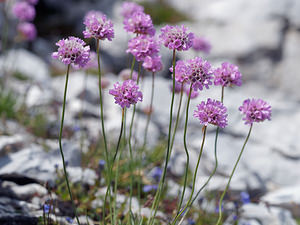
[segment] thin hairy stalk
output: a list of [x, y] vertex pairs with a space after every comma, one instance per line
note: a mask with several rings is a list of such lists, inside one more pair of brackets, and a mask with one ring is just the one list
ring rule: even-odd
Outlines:
[[132, 79], [133, 69], [134, 69], [135, 61], [136, 60], [134, 55], [133, 58], [131, 66], [130, 79]]
[[222, 218], [222, 203], [225, 195], [229, 187], [231, 180], [236, 169], [242, 155], [249, 138], [252, 130], [253, 124], [251, 124], [249, 131], [242, 148], [237, 160], [233, 169], [230, 176], [227, 184], [224, 191], [223, 192], [220, 199], [219, 204], [219, 215], [218, 220], [216, 224], [216, 225], [220, 225]]
[[64, 174], [65, 175], [65, 179], [67, 186], [67, 187], [72, 204], [77, 222], [80, 225], [79, 219], [78, 219], [76, 206], [75, 206], [72, 194], [69, 183], [68, 174], [66, 169], [66, 165], [63, 151], [62, 146], [62, 137], [64, 121], [65, 109], [66, 99], [68, 82], [70, 67], [70, 63], [67, 68], [67, 71], [65, 85], [64, 93], [63, 104], [62, 114], [60, 127], [59, 140], [59, 145], [60, 153], [62, 158]]
[[[108, 150], [106, 137], [104, 121], [103, 105], [102, 90], [101, 81], [102, 77], [101, 73], [100, 54], [100, 42], [98, 38], [96, 41], [97, 60], [98, 62], [98, 83], [100, 102], [100, 110], [101, 126], [104, 144], [106, 161], [107, 163], [107, 168], [108, 176], [107, 185], [109, 186], [107, 190], [108, 193], [109, 191], [109, 204], [110, 212], [112, 212], [111, 205], [111, 199], [110, 184], [111, 180], [110, 167], [110, 163]], [[105, 220], [105, 212], [107, 196], [106, 194], [103, 206], [103, 214], [104, 224], [106, 223]]]
[[147, 120], [145, 130], [144, 136], [143, 149], [146, 147], [147, 137], [150, 121], [152, 113], [153, 102], [154, 92], [154, 87], [155, 75], [153, 71], [152, 73], [152, 77], [151, 94], [149, 110], [147, 117]]
[[172, 151], [173, 146], [174, 144], [176, 133], [180, 119], [180, 113], [182, 104], [183, 94], [183, 82], [181, 88], [181, 89], [179, 102], [177, 114], [176, 118], [175, 125], [171, 141], [170, 151]]
[[[150, 215], [150, 221], [149, 219], [147, 225], [152, 225], [153, 223], [157, 212], [158, 206], [163, 188], [165, 181], [166, 174], [167, 170], [168, 163], [170, 156], [171, 133], [172, 125], [173, 109], [174, 105], [175, 91], [175, 75], [176, 55], [176, 51], [174, 48], [173, 53], [173, 58], [172, 62], [173, 66], [173, 70], [172, 85], [173, 83], [172, 90], [172, 94], [170, 110], [169, 121], [168, 137], [167, 146], [167, 151], [165, 160], [165, 164], [164, 169], [162, 174], [162, 178], [160, 180], [159, 186], [157, 191], [156, 192], [155, 198], [152, 204]], [[153, 209], [154, 211], [153, 217], [152, 215]]]
[[172, 225], [175, 225], [178, 219], [185, 211], [191, 202], [192, 198], [194, 193], [196, 180], [198, 168], [199, 168], [200, 161], [203, 151], [204, 144], [206, 135], [206, 131], [207, 127], [205, 125], [203, 128], [203, 137], [202, 142], [198, 159], [194, 174], [193, 178], [193, 182], [192, 189], [190, 196], [186, 205], [181, 211], [175, 218], [173, 222], [172, 221]]
[[[118, 154], [119, 149], [123, 132], [125, 114], [125, 110], [123, 107], [122, 111], [122, 115], [121, 126], [120, 133], [117, 144], [115, 155], [112, 164], [112, 166], [111, 171], [112, 169], [116, 158], [117, 156], [116, 169], [115, 179], [114, 192], [114, 196], [113, 207], [114, 221], [116, 224], [117, 218], [116, 220], [117, 213], [116, 209], [117, 193], [118, 180], [119, 164], [119, 160], [121, 156], [121, 151], [119, 155]], [[122, 149], [121, 150], [122, 152]]]
[[[210, 181], [211, 179], [214, 175], [216, 171], [218, 166], [217, 149], [217, 145], [219, 130], [221, 128], [217, 127], [216, 132], [214, 146], [214, 150], [215, 166], [212, 172], [207, 180], [199, 190], [191, 202], [188, 209], [187, 208], [186, 212], [183, 217], [178, 224], [179, 225], [182, 223], [185, 217], [188, 213], [195, 200], [196, 200], [201, 192], [207, 185]], [[224, 96], [224, 88], [222, 85], [221, 97], [221, 101], [223, 104]]]
[[[128, 141], [130, 157], [130, 178], [131, 176], [130, 183], [130, 199], [129, 204], [130, 216], [131, 218], [131, 209], [132, 203], [133, 185], [133, 179], [134, 181], [133, 172], [133, 166], [132, 168], [133, 158], [132, 144], [131, 142], [133, 127], [134, 123], [134, 119], [136, 110], [136, 105], [134, 105], [133, 108], [132, 116], [130, 124], [129, 133]], [[141, 70], [141, 63], [139, 63], [138, 75], [137, 79], [137, 83], [138, 85], [139, 81]]]
[[189, 156], [186, 139], [187, 132], [188, 118], [189, 108], [191, 96], [192, 90], [192, 83], [190, 86], [188, 99], [187, 101], [186, 112], [186, 116], [184, 130], [184, 138], [183, 136], [184, 142], [184, 148], [186, 155], [187, 160], [186, 163], [185, 173], [184, 184], [182, 193], [180, 201], [178, 205], [176, 216], [180, 212], [180, 208], [181, 208], [184, 197], [186, 187], [187, 183], [188, 172], [189, 166]]

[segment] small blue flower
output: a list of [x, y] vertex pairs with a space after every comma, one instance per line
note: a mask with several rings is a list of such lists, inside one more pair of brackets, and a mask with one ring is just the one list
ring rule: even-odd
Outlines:
[[80, 129], [81, 129], [79, 125], [75, 125], [73, 128], [73, 131], [76, 132], [80, 131]]
[[233, 215], [233, 220], [236, 221], [238, 220], [238, 216], [237, 215]]
[[65, 163], [66, 168], [69, 164], [69, 161], [67, 159], [65, 162]]
[[240, 193], [241, 201], [244, 203], [242, 204], [247, 204], [251, 202], [249, 193], [247, 192], [242, 192]]
[[60, 165], [56, 164], [54, 166], [56, 170], [60, 167], [58, 166]]
[[153, 190], [157, 190], [158, 186], [157, 188], [157, 185], [144, 185], [143, 190], [143, 192], [147, 193]]
[[[215, 213], [219, 213], [219, 206], [220, 205], [216, 206], [215, 211]], [[222, 203], [221, 209], [223, 212], [224, 209], [223, 205]]]
[[53, 209], [51, 208], [53, 207], [48, 204], [44, 204], [43, 209], [45, 214], [49, 214], [50, 210], [51, 209]]
[[151, 174], [153, 179], [158, 182], [160, 180], [162, 173], [162, 169], [159, 167], [155, 167], [152, 172], [152, 174]]
[[72, 224], [73, 223], [73, 219], [69, 217], [66, 217], [66, 220], [67, 222]]
[[99, 160], [98, 164], [100, 168], [104, 168], [104, 167], [106, 163], [106, 161], [102, 159], [100, 160]]
[[195, 225], [196, 223], [192, 218], [188, 218], [187, 223], [188, 221], [188, 225]]

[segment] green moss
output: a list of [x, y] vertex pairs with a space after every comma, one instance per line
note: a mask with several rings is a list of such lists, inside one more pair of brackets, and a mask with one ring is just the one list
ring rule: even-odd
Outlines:
[[12, 119], [16, 117], [16, 104], [17, 102], [15, 94], [11, 91], [0, 91], [0, 114], [1, 118], [7, 118]]

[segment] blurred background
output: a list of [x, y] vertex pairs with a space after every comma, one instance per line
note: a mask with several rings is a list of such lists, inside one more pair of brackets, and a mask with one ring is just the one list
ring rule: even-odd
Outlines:
[[[219, 140], [219, 169], [207, 188], [207, 192], [200, 195], [194, 210], [186, 224], [214, 224], [202, 216], [204, 211], [211, 217], [215, 212], [216, 202], [211, 200], [222, 191], [248, 130], [241, 120], [238, 108], [246, 98], [262, 98], [271, 104], [273, 111], [272, 120], [255, 126], [244, 155], [231, 185], [231, 190], [227, 199], [225, 224], [256, 225], [295, 225], [300, 223], [300, 123], [300, 0], [295, 0], [143, 0], [136, 2], [143, 6], [146, 13], [151, 15], [156, 31], [156, 35], [160, 35], [160, 28], [167, 24], [183, 24], [198, 36], [204, 38], [210, 46], [207, 51], [190, 51], [177, 53], [177, 59], [186, 59], [200, 55], [217, 67], [225, 61], [237, 64], [243, 76], [243, 86], [225, 89], [225, 104], [229, 110], [229, 126], [221, 132]], [[37, 218], [42, 215], [45, 204], [49, 204], [52, 191], [58, 199], [58, 216], [67, 225], [74, 216], [70, 206], [62, 178], [60, 157], [57, 142], [66, 67], [61, 63], [51, 58], [51, 53], [57, 50], [56, 41], [69, 36], [83, 37], [83, 17], [89, 10], [100, 10], [114, 22], [115, 36], [112, 42], [107, 41], [101, 42], [101, 59], [104, 78], [104, 97], [108, 135], [112, 146], [117, 137], [121, 118], [119, 109], [107, 92], [117, 80], [120, 72], [131, 65], [132, 56], [126, 53], [128, 39], [134, 37], [124, 30], [121, 12], [122, 1], [112, 0], [32, 0], [36, 13], [33, 21], [37, 34], [30, 41], [17, 29], [19, 22], [11, 12], [16, 0], [2, 0], [0, 18], [1, 34], [0, 77], [1, 81], [0, 104], [0, 224], [37, 224]], [[89, 71], [88, 77], [84, 71], [73, 70], [70, 77], [64, 136], [64, 147], [70, 175], [78, 201], [79, 208], [88, 209], [92, 224], [101, 205], [101, 167], [104, 157], [98, 150], [104, 148], [98, 143], [100, 132], [97, 79], [95, 71]], [[161, 51], [164, 67], [163, 71], [156, 75], [154, 109], [150, 125], [147, 152], [144, 156], [144, 186], [155, 183], [151, 177], [155, 168], [161, 168], [164, 158], [169, 112], [171, 51], [162, 46]], [[169, 168], [167, 197], [176, 199], [185, 165], [185, 157], [182, 140], [182, 124], [180, 124]], [[209, 129], [204, 156], [199, 173], [197, 186], [201, 187], [214, 167], [213, 145], [215, 132], [214, 128]], [[190, 170], [194, 170], [201, 140], [201, 127], [197, 121], [190, 117], [188, 136], [191, 155]], [[145, 100], [138, 106], [138, 122], [136, 128], [138, 134], [145, 129], [147, 108], [150, 100], [151, 77], [145, 72], [142, 85]], [[199, 102], [208, 97], [220, 98], [221, 90], [215, 87], [205, 91], [192, 101], [191, 112]], [[162, 210], [162, 217], [167, 219], [170, 208]], [[150, 189], [144, 192], [145, 201], [154, 191]], [[84, 40], [95, 50], [94, 39]], [[83, 190], [88, 190], [91, 196], [87, 197], [81, 196]], [[138, 135], [133, 139], [140, 144], [143, 138]], [[126, 191], [126, 168], [122, 186]]]

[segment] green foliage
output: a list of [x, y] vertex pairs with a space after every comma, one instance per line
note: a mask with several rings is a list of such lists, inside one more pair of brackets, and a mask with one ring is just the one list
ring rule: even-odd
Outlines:
[[25, 75], [18, 71], [16, 71], [13, 75], [13, 77], [21, 81], [27, 81], [29, 78]]
[[13, 93], [12, 91], [4, 91], [0, 90], [0, 114], [1, 118], [7, 118], [12, 119], [16, 117], [16, 104], [17, 102], [16, 97]]
[[149, 2], [145, 2], [140, 5], [143, 5], [147, 14], [150, 14], [154, 24], [156, 25], [165, 24], [163, 23], [173, 24], [184, 21], [186, 21], [190, 20], [187, 15], [184, 14], [178, 11], [168, 4], [161, 0], [160, 2], [154, 2], [156, 3]]

